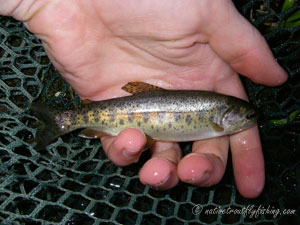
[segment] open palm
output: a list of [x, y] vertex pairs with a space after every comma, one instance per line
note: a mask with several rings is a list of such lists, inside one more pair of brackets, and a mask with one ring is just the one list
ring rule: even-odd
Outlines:
[[[83, 99], [100, 100], [125, 95], [120, 87], [130, 81], [142, 81], [169, 89], [190, 89], [209, 90], [247, 99], [246, 95], [238, 76], [237, 71], [256, 82], [268, 85], [279, 85], [286, 79], [286, 74], [275, 61], [263, 38], [235, 9], [231, 1], [162, 0], [103, 0], [99, 1], [69, 0], [38, 1], [26, 0], [16, 7], [11, 0], [11, 7], [0, 9], [0, 13], [13, 16], [17, 19], [25, 22], [26, 26], [42, 40], [48, 55], [55, 66]], [[167, 189], [176, 185], [179, 180], [199, 186], [209, 186], [219, 182], [225, 171], [229, 146], [230, 144], [235, 178], [240, 193], [247, 197], [255, 197], [262, 191], [264, 184], [264, 162], [257, 127], [253, 127], [237, 134], [195, 142], [191, 153], [183, 158], [178, 144], [157, 142], [151, 147], [152, 157], [143, 167], [140, 172], [140, 178], [142, 182], [158, 189]], [[127, 165], [138, 160], [147, 139], [139, 130], [127, 129], [115, 137], [106, 137], [101, 140], [106, 153], [111, 160], [118, 165]]]

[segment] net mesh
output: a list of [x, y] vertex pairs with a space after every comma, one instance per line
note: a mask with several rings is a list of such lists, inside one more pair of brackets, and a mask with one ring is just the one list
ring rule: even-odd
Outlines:
[[[153, 224], [300, 224], [300, 172], [299, 168], [300, 148], [300, 100], [300, 28], [288, 23], [290, 17], [300, 9], [300, 3], [296, 1], [294, 6], [284, 11], [281, 9], [285, 1], [235, 1], [238, 10], [261, 31], [267, 40], [276, 58], [289, 74], [289, 81], [280, 87], [271, 88], [255, 84], [245, 79], [243, 80], [252, 103], [256, 105], [265, 118], [260, 125], [260, 131], [266, 164], [266, 185], [262, 194], [256, 199], [246, 199], [238, 193], [234, 184], [230, 159], [224, 177], [219, 184], [209, 188], [198, 188], [182, 183], [169, 191], [157, 191], [141, 184], [138, 178], [138, 171], [150, 156], [148, 151], [143, 153], [141, 159], [138, 163], [122, 168], [113, 165], [104, 154], [98, 141], [82, 139], [74, 132], [59, 139], [45, 150], [37, 152], [33, 147], [38, 120], [28, 113], [28, 104], [37, 100], [67, 108], [79, 105], [79, 98], [55, 70], [46, 55], [40, 41], [24, 28], [23, 24], [7, 17], [0, 17], [0, 124], [0, 224]], [[262, 207], [275, 210], [279, 209], [281, 213], [260, 213], [256, 215], [245, 215], [238, 213], [207, 213], [217, 209], [258, 209]], [[191, 143], [181, 143], [184, 154], [190, 152]], [[289, 209], [292, 213], [283, 213]]]

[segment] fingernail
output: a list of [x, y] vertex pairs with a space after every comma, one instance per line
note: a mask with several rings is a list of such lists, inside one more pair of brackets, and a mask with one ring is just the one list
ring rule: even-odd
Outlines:
[[135, 157], [140, 153], [139, 149], [127, 149], [122, 152], [122, 153], [125, 158], [131, 159]]
[[210, 176], [208, 172], [206, 172], [200, 176], [194, 177], [191, 179], [194, 183], [201, 184], [207, 181], [210, 177]]
[[156, 190], [160, 190], [163, 189], [167, 186], [169, 186], [169, 182], [170, 183], [172, 179], [171, 180], [171, 176], [170, 173], [167, 177], [160, 182], [154, 185], [151, 185], [151, 189], [152, 188]]

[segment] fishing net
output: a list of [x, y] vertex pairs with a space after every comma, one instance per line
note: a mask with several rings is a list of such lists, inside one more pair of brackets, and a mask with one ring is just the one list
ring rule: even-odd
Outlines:
[[[225, 175], [220, 183], [210, 188], [198, 188], [182, 183], [169, 191], [157, 191], [141, 184], [138, 178], [138, 171], [150, 156], [148, 151], [144, 152], [139, 163], [121, 168], [112, 164], [103, 153], [99, 141], [82, 139], [74, 132], [59, 139], [45, 150], [37, 151], [33, 148], [36, 129], [38, 122], [37, 118], [29, 114], [28, 107], [31, 102], [38, 101], [66, 108], [78, 107], [79, 99], [70, 87], [60, 76], [49, 61], [39, 40], [24, 28], [23, 24], [7, 17], [0, 17], [0, 124], [0, 224], [157, 224], [285, 224], [300, 224], [299, 208], [300, 198], [300, 173], [299, 166], [300, 150], [300, 28], [294, 18], [300, 8], [300, 3], [296, 1], [294, 5], [283, 9], [284, 1], [266, 1], [236, 1], [235, 3], [240, 12], [261, 31], [267, 40], [276, 58], [289, 74], [289, 81], [280, 87], [271, 88], [255, 84], [245, 79], [244, 80], [250, 99], [265, 117], [259, 125], [266, 165], [266, 185], [262, 194], [256, 199], [247, 199], [241, 196], [234, 185], [231, 162], [229, 161]], [[264, 210], [254, 214], [233, 213], [241, 209]], [[191, 150], [191, 143], [183, 143], [181, 146], [185, 154]]]

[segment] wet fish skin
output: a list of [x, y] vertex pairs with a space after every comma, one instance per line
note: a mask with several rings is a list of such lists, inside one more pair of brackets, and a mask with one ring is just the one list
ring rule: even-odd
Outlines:
[[221, 136], [234, 133], [252, 126], [256, 121], [256, 115], [255, 110], [251, 104], [243, 100], [233, 97], [205, 91], [179, 90], [166, 90], [158, 90], [141, 92], [128, 96], [96, 102], [94, 102], [79, 109], [61, 112], [56, 110], [54, 111], [44, 106], [33, 104], [30, 110], [38, 116], [46, 124], [45, 128], [38, 129], [37, 136], [38, 146], [43, 147], [60, 136], [80, 128], [87, 128], [97, 133], [105, 133], [111, 135], [116, 135], [123, 130], [127, 128], [137, 128], [152, 138], [156, 140], [180, 142], [181, 141], [191, 141]]

